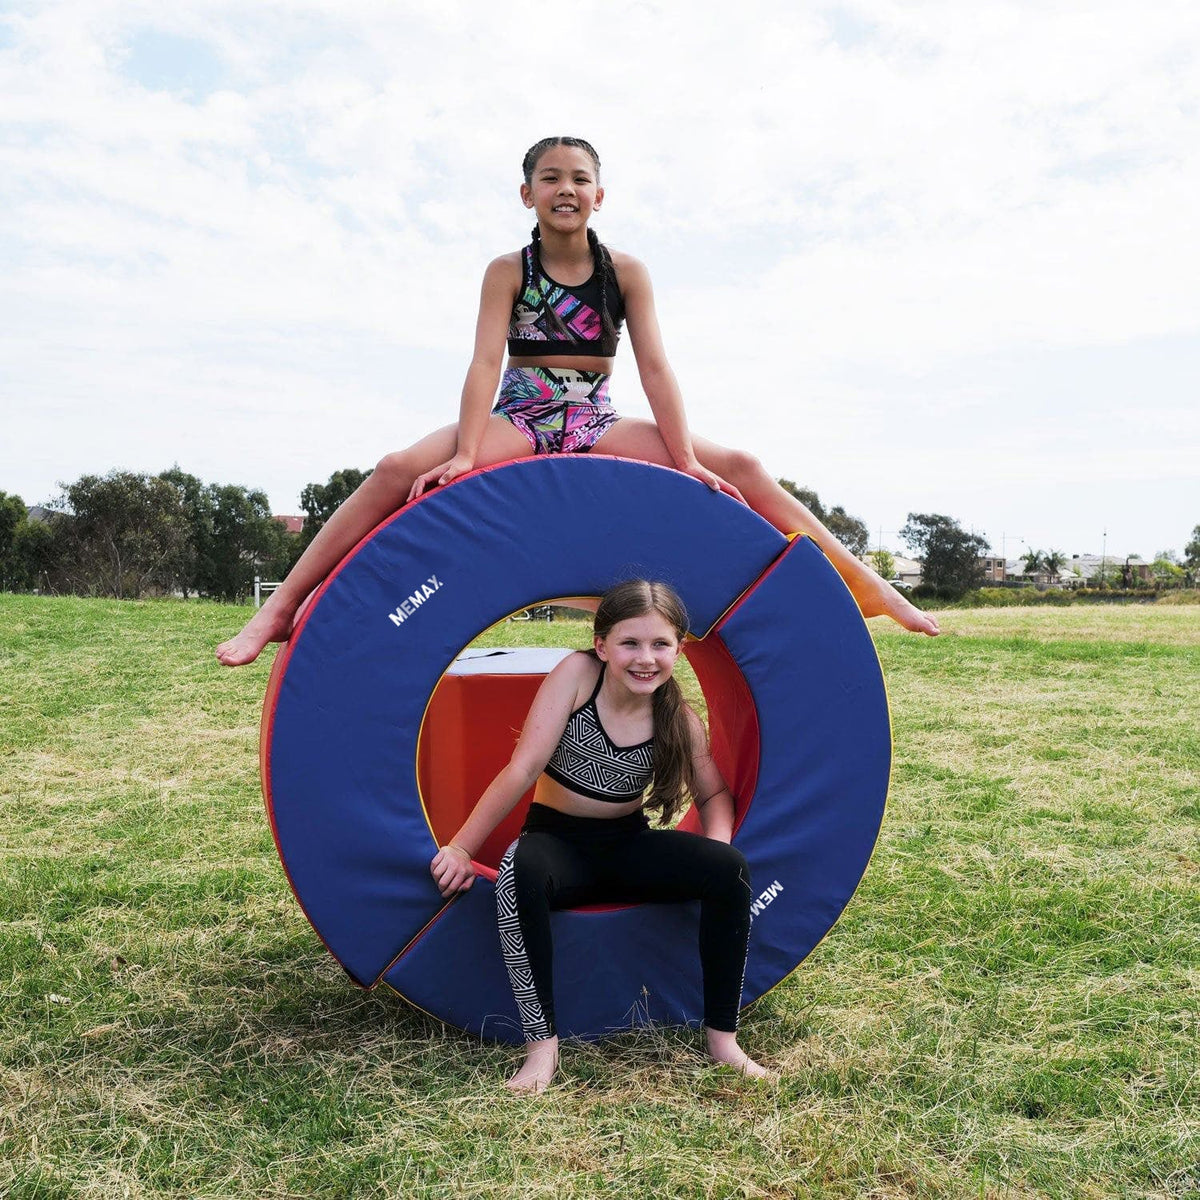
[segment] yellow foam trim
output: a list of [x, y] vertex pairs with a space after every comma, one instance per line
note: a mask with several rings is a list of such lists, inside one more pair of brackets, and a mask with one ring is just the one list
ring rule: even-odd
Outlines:
[[397, 988], [381, 978], [379, 982], [396, 996], [413, 1008], [443, 1026], [453, 1029], [467, 1036], [467, 1032], [447, 1022], [416, 1003]]

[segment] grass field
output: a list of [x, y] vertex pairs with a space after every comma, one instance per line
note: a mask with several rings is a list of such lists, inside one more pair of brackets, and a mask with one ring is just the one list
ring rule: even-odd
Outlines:
[[[214, 665], [209, 646], [241, 623], [238, 611], [195, 603], [131, 603], [0, 596], [0, 1195], [26, 1200], [77, 1197], [1200, 1197], [1200, 609], [1143, 607], [948, 611], [936, 642], [875, 628], [894, 713], [896, 762], [886, 824], [863, 884], [833, 932], [797, 972], [745, 1014], [743, 1043], [782, 1072], [778, 1084], [754, 1085], [703, 1061], [694, 1035], [674, 1030], [568, 1049], [560, 1082], [543, 1097], [513, 1101], [500, 1088], [515, 1051], [473, 1042], [387, 996], [356, 992], [317, 941], [287, 889], [263, 815], [256, 770], [257, 716], [268, 663], [230, 672]], [[581, 645], [585, 625], [511, 625], [495, 637]]]

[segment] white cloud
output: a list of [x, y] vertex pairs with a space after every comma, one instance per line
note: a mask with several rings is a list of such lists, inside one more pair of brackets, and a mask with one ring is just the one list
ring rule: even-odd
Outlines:
[[[468, 2], [153, 5], [147, 2], [32, 4], [5, 16], [10, 37], [0, 41], [0, 247], [5, 406], [70, 413], [54, 430], [61, 467], [46, 467], [44, 423], [12, 424], [20, 451], [0, 485], [39, 498], [77, 463], [120, 446], [121, 436], [97, 435], [97, 412], [119, 431], [144, 427], [147, 404], [162, 414], [222, 412], [222, 435], [197, 434], [195, 418], [156, 422], [147, 467], [203, 444], [212, 477], [252, 479], [260, 445], [288, 410], [296, 443], [290, 475], [264, 465], [277, 507], [325, 468], [304, 462], [304, 443], [366, 463], [431, 421], [452, 420], [483, 263], [523, 238], [528, 216], [515, 199], [522, 150], [547, 131], [582, 133], [600, 146], [609, 195], [600, 232], [653, 266], [667, 339], [697, 427], [753, 448], [782, 473], [803, 476], [817, 457], [841, 465], [820, 474], [832, 501], [877, 503], [880, 463], [965, 460], [1015, 412], [1054, 412], [1053, 436], [1104, 471], [1187, 477], [1199, 449], [1183, 356], [1161, 363], [1153, 395], [1135, 397], [1147, 427], [1175, 429], [1169, 448], [1133, 433], [1115, 461], [1096, 440], [1135, 398], [1095, 386], [1104, 371], [1096, 351], [1141, 340], [1191, 346], [1200, 324], [1194, 225], [1200, 24], [1190, 4], [850, 3], [821, 12], [776, 3], [671, 5], [619, 0], [554, 10], [526, 3], [485, 8]], [[1017, 370], [992, 387], [984, 374], [997, 362], [1023, 362], [1047, 348], [1069, 360], [1082, 387], [1075, 396]], [[1046, 463], [1017, 436], [1005, 443], [1006, 478], [1040, 478]], [[636, 412], [634, 371], [626, 358], [615, 391]], [[942, 471], [945, 510], [971, 477]], [[392, 396], [406, 419], [371, 436]], [[937, 419], [937, 453], [928, 451], [928, 422]], [[176, 71], [180, 87], [147, 90]]]

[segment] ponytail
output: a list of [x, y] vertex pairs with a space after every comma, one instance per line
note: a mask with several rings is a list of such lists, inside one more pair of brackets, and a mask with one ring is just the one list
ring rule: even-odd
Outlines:
[[691, 733], [687, 707], [678, 681], [672, 677], [655, 691], [653, 699], [654, 745], [652, 786], [645, 808], [659, 811], [659, 823], [667, 826], [695, 792]]

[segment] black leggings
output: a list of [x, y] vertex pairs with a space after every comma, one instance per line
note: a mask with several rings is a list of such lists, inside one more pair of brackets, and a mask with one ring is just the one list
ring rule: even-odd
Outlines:
[[705, 1026], [720, 1031], [736, 1031], [749, 936], [751, 891], [745, 856], [728, 844], [676, 830], [650, 829], [643, 811], [612, 819], [576, 817], [533, 803], [519, 839], [510, 846], [501, 863], [496, 888], [501, 945], [527, 1041], [555, 1036], [550, 911], [595, 903], [701, 901], [699, 947], [703, 973]]

